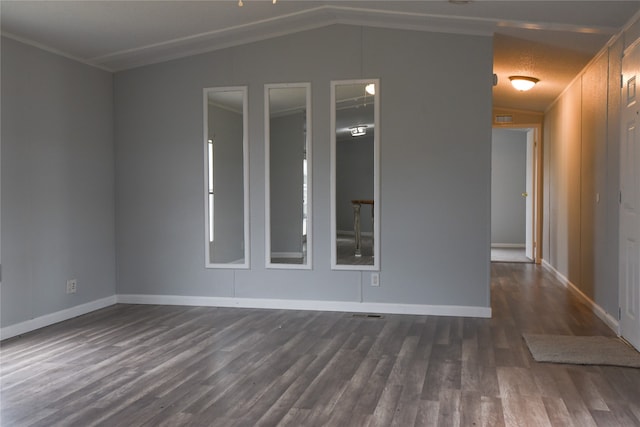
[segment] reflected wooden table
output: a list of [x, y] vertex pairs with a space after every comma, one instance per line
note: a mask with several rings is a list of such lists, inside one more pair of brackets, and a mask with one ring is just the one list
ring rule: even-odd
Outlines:
[[371, 209], [372, 225], [374, 218], [374, 211], [373, 207], [374, 203], [374, 200], [366, 199], [356, 199], [351, 201], [352, 203], [354, 214], [354, 223], [355, 245], [355, 257], [362, 257], [361, 246], [361, 205], [370, 205]]

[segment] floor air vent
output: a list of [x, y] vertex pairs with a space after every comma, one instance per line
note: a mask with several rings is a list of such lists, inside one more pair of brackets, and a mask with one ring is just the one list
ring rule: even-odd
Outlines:
[[384, 318], [384, 316], [379, 314], [371, 314], [357, 313], [352, 315], [353, 317], [366, 318], [375, 318], [380, 319]]

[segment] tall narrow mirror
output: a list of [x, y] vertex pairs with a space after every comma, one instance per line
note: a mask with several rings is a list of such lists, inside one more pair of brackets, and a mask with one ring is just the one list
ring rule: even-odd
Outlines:
[[247, 87], [242, 87], [204, 88], [204, 130], [206, 233], [206, 266], [213, 268], [249, 268], [248, 181], [247, 98]]
[[311, 139], [310, 84], [272, 84], [265, 86], [265, 217], [266, 267], [271, 268], [311, 268]]
[[379, 80], [366, 80], [335, 81], [331, 83], [331, 127], [332, 131], [331, 150], [331, 229], [332, 269], [378, 270], [380, 261], [379, 223], [380, 219], [379, 176], [379, 99], [380, 95]]

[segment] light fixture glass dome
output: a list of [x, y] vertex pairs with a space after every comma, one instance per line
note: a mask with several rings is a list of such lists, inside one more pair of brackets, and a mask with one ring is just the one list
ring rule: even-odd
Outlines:
[[520, 91], [527, 91], [534, 87], [537, 82], [538, 84], [539, 79], [531, 77], [523, 76], [510, 76], [509, 78], [514, 88]]

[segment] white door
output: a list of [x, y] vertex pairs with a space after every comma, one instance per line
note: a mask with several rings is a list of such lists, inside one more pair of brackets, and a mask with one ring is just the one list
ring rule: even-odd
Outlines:
[[625, 52], [623, 61], [622, 114], [621, 120], [620, 195], [619, 275], [620, 331], [622, 336], [640, 351], [640, 185], [640, 132], [638, 128], [640, 124], [640, 103], [638, 99], [637, 85], [640, 81], [640, 44], [636, 45]]
[[534, 233], [533, 222], [533, 212], [534, 206], [533, 202], [534, 198], [534, 179], [533, 175], [534, 165], [534, 129], [530, 129], [527, 131], [526, 144], [526, 169], [525, 212], [525, 256], [530, 259], [534, 260], [533, 245], [533, 237]]

